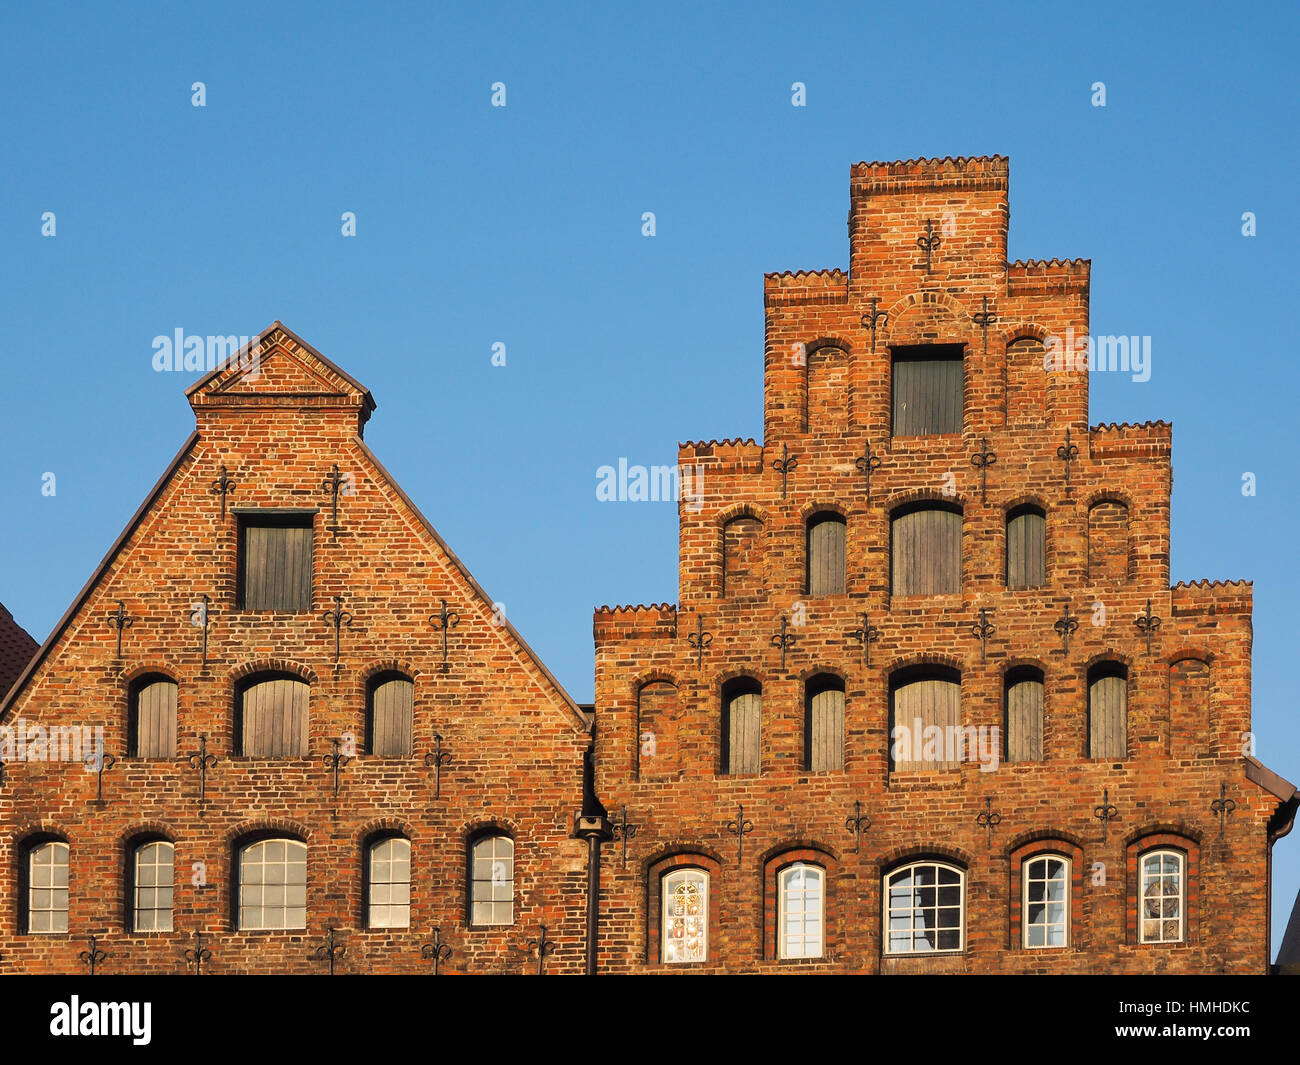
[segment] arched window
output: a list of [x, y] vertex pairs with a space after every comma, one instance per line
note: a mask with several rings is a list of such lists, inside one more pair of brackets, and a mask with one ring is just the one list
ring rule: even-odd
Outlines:
[[825, 914], [825, 883], [824, 870], [820, 866], [799, 862], [778, 873], [778, 918], [779, 922], [778, 951], [780, 958], [810, 958], [821, 957], [823, 953]]
[[395, 673], [386, 673], [373, 678], [368, 687], [368, 749], [371, 754], [383, 757], [410, 757], [413, 749], [413, 710], [414, 692], [413, 683], [409, 677]]
[[176, 754], [177, 684], [171, 678], [161, 675], [149, 675], [138, 680], [131, 688], [128, 730], [128, 749], [131, 757], [167, 759], [174, 758]]
[[305, 843], [289, 838], [268, 838], [248, 843], [239, 849], [237, 860], [238, 906], [238, 930], [306, 929], [307, 848]]
[[892, 374], [892, 436], [904, 436], [961, 433], [964, 426], [962, 345], [927, 345], [894, 348]]
[[738, 516], [725, 523], [722, 531], [723, 555], [722, 593], [724, 597], [733, 598], [758, 595], [762, 589], [761, 561], [762, 533], [763, 527], [761, 521], [751, 516]]
[[1039, 587], [1046, 583], [1045, 544], [1045, 513], [1039, 508], [1027, 505], [1013, 509], [1007, 516], [1006, 535], [1006, 559], [1007, 587], [1013, 589]]
[[965, 758], [976, 759], [979, 755], [978, 747], [968, 752], [967, 734], [961, 727], [960, 674], [951, 668], [939, 666], [922, 666], [899, 671], [891, 679], [891, 769], [896, 772], [918, 771], [954, 768]]
[[367, 877], [368, 927], [373, 929], [394, 928], [406, 928], [410, 926], [410, 841], [401, 836], [388, 836], [371, 841], [367, 849]]
[[957, 867], [940, 861], [921, 861], [904, 866], [889, 874], [885, 881], [885, 931], [886, 953], [899, 954], [962, 950], [964, 945], [964, 871]]
[[834, 513], [823, 512], [812, 515], [807, 524], [806, 551], [807, 567], [806, 582], [807, 594], [814, 596], [842, 594], [846, 591], [846, 524], [844, 518]]
[[1026, 948], [1067, 947], [1070, 941], [1069, 913], [1070, 901], [1071, 864], [1069, 858], [1056, 854], [1040, 854], [1022, 863], [1023, 879], [1023, 944]]
[[1005, 725], [1007, 738], [1006, 747], [1007, 760], [1011, 762], [1041, 761], [1043, 757], [1044, 685], [1042, 672], [1029, 666], [1008, 672], [1005, 683]]
[[153, 839], [136, 843], [132, 850], [130, 868], [131, 930], [137, 932], [171, 931], [173, 927], [174, 847], [168, 840]]
[[470, 921], [473, 926], [509, 925], [514, 923], [514, 842], [510, 837], [498, 832], [479, 836], [471, 845], [471, 910]]
[[753, 678], [739, 677], [726, 683], [722, 692], [723, 707], [722, 722], [722, 771], [729, 774], [755, 774], [761, 771], [761, 685]]
[[961, 591], [961, 540], [962, 518], [961, 511], [955, 507], [932, 503], [923, 503], [898, 509], [894, 514], [891, 523], [891, 594], [897, 596], [947, 594]]
[[704, 962], [708, 960], [708, 930], [709, 876], [703, 869], [685, 867], [662, 876], [662, 960], [666, 963]]
[[845, 691], [844, 682], [838, 677], [822, 674], [807, 681], [805, 703], [805, 766], [812, 772], [842, 770], [844, 765]]
[[44, 838], [27, 844], [23, 869], [26, 875], [23, 921], [24, 931], [33, 934], [67, 933], [68, 929], [69, 901], [69, 845], [63, 840]]
[[1121, 663], [1103, 661], [1089, 671], [1088, 719], [1089, 725], [1089, 758], [1121, 760], [1127, 756], [1127, 671]]
[[308, 707], [309, 685], [300, 678], [286, 674], [262, 674], [250, 679], [239, 690], [239, 717], [240, 751], [245, 756], [272, 758], [289, 758], [306, 756], [308, 752]]
[[1160, 849], [1144, 853], [1140, 859], [1139, 884], [1139, 940], [1144, 943], [1182, 942], [1185, 934], [1186, 856], [1182, 852], [1171, 849]]
[[1129, 539], [1129, 513], [1126, 504], [1115, 500], [1103, 500], [1092, 505], [1088, 512], [1088, 578], [1090, 582], [1115, 580], [1124, 581], [1130, 578]]

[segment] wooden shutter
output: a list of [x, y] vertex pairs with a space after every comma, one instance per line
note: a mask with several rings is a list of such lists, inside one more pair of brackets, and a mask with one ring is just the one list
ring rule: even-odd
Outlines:
[[371, 694], [371, 721], [370, 754], [387, 757], [409, 757], [412, 753], [413, 715], [413, 683], [407, 678], [391, 678], [376, 685]]
[[[896, 355], [893, 365], [893, 436], [903, 436], [960, 433], [963, 427], [963, 365], [960, 357], [929, 357], [912, 354]], [[930, 350], [937, 352], [953, 352], [953, 348], [945, 346]]]
[[1089, 757], [1116, 760], [1125, 759], [1127, 750], [1127, 715], [1126, 711], [1127, 679], [1122, 676], [1107, 675], [1099, 677], [1091, 682], [1089, 692]]
[[845, 571], [846, 567], [845, 554], [846, 524], [837, 517], [823, 517], [809, 524], [807, 540], [808, 578], [808, 594], [815, 596], [842, 594], [846, 591]]
[[1124, 504], [1114, 501], [1104, 501], [1091, 506], [1088, 515], [1088, 579], [1093, 582], [1105, 580], [1125, 580], [1129, 578], [1129, 532], [1128, 509]]
[[1197, 659], [1183, 659], [1171, 665], [1169, 671], [1169, 712], [1170, 754], [1179, 759], [1209, 756], [1214, 752], [1210, 729], [1210, 709], [1211, 693], [1209, 664]]
[[732, 696], [728, 705], [728, 759], [727, 772], [733, 774], [757, 774], [760, 770], [761, 740], [761, 692], [748, 692]]
[[809, 700], [807, 736], [808, 750], [808, 766], [811, 771], [823, 771], [842, 770], [844, 766], [844, 736], [845, 692], [837, 688], [827, 688], [813, 693]]
[[762, 523], [753, 517], [738, 517], [726, 523], [723, 530], [723, 595], [727, 597], [751, 596], [761, 593], [761, 579], [760, 560]]
[[308, 683], [290, 678], [276, 678], [253, 684], [244, 690], [242, 699], [241, 740], [242, 754], [249, 756], [274, 758], [301, 757], [307, 755]]
[[311, 610], [312, 530], [311, 526], [274, 526], [246, 525], [244, 530], [242, 609], [306, 612]]
[[[955, 744], [959, 741], [956, 730], [960, 728], [960, 683], [943, 679], [927, 678], [910, 682], [894, 690], [894, 728], [906, 728], [910, 734], [910, 759], [896, 761], [895, 771], [912, 771], [950, 768], [958, 765]], [[932, 757], [926, 757], [927, 737], [924, 730], [933, 726], [942, 730], [941, 737], [935, 744]], [[946, 758], [951, 752], [953, 760]]]
[[1014, 588], [1039, 587], [1045, 583], [1045, 519], [1042, 514], [1032, 511], [1026, 511], [1013, 515], [1007, 524], [1007, 587]]
[[892, 595], [923, 595], [959, 592], [961, 587], [961, 514], [949, 510], [931, 508], [912, 511], [895, 518], [892, 524]]
[[170, 680], [161, 679], [145, 685], [138, 689], [135, 696], [135, 756], [143, 758], [174, 758], [176, 753], [176, 718], [178, 685]]
[[1043, 759], [1043, 721], [1044, 689], [1042, 681], [1031, 679], [1022, 679], [1011, 684], [1007, 690], [1006, 725], [1008, 733], [1007, 742], [1008, 760], [1014, 762], [1039, 761]]

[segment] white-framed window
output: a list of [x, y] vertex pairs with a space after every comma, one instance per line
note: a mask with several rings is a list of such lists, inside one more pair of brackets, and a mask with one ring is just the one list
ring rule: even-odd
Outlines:
[[28, 879], [26, 929], [29, 933], [38, 934], [66, 933], [68, 929], [69, 895], [69, 844], [58, 840], [49, 840], [31, 846], [27, 855]]
[[514, 923], [514, 841], [501, 833], [481, 837], [472, 845], [471, 862], [471, 924], [475, 926], [509, 925]]
[[961, 951], [964, 945], [964, 872], [955, 866], [935, 861], [923, 861], [910, 864], [892, 872], [886, 879], [885, 902], [885, 934], [886, 954]]
[[408, 928], [410, 924], [410, 841], [402, 837], [388, 837], [373, 842], [368, 849], [368, 923], [370, 928]]
[[306, 929], [307, 848], [305, 843], [290, 839], [277, 838], [258, 841], [244, 846], [239, 853], [239, 913], [238, 926], [239, 930]]
[[783, 958], [815, 958], [823, 955], [825, 912], [825, 885], [824, 870], [818, 866], [800, 862], [781, 870], [778, 875], [778, 957]]
[[154, 840], [137, 845], [133, 850], [132, 885], [132, 930], [136, 932], [171, 931], [173, 926], [174, 845], [166, 840]]
[[1023, 891], [1022, 902], [1023, 944], [1026, 948], [1064, 947], [1069, 945], [1069, 905], [1071, 866], [1069, 858], [1055, 854], [1046, 854], [1030, 858], [1023, 863]]
[[1139, 926], [1140, 942], [1149, 943], [1182, 942], [1185, 934], [1184, 914], [1185, 910], [1185, 869], [1186, 857], [1180, 850], [1162, 849], [1142, 854], [1139, 865]]
[[705, 962], [708, 958], [708, 910], [709, 876], [702, 869], [681, 869], [665, 875], [662, 879], [662, 958], [665, 963]]

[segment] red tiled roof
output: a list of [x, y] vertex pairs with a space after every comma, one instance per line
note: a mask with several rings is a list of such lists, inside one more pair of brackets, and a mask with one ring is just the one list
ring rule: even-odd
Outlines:
[[15, 622], [10, 612], [0, 603], [0, 700], [14, 683], [37, 651], [39, 645], [30, 635]]

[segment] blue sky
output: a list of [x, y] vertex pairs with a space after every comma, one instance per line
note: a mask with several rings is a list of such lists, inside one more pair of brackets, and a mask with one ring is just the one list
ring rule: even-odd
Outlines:
[[[366, 440], [577, 699], [592, 698], [591, 606], [676, 599], [676, 506], [596, 502], [598, 465], [673, 463], [678, 440], [762, 435], [762, 272], [847, 265], [848, 170], [854, 160], [999, 153], [1011, 156], [1011, 258], [1091, 257], [1093, 333], [1151, 335], [1154, 372], [1145, 384], [1101, 374], [1092, 382], [1091, 421], [1174, 421], [1173, 578], [1255, 579], [1254, 709], [1260, 759], [1292, 780], [1300, 775], [1300, 731], [1289, 684], [1297, 593], [1296, 372], [1290, 323], [1296, 272], [1296, 12], [1292, 6], [1229, 13], [1211, 5], [821, 5], [489, 6], [432, 12], [427, 4], [12, 5], [0, 34], [0, 347], [8, 400], [0, 424], [0, 599], [42, 640], [194, 424], [183, 394], [190, 377], [153, 372], [151, 339], [158, 334], [255, 334], [277, 317], [369, 387], [378, 403]], [[1300, 885], [1300, 844], [1278, 844], [1275, 939]], [[356, 212], [357, 237], [340, 236], [342, 212]], [[657, 236], [641, 237], [641, 212], [656, 212]], [[490, 107], [491, 84], [506, 83], [507, 107]], [[792, 82], [807, 84], [807, 107], [791, 107]], [[206, 83], [206, 107], [191, 107], [192, 82]], [[1093, 82], [1106, 82], [1106, 108], [1091, 106]], [[57, 497], [40, 494], [45, 471], [57, 474]], [[1256, 213], [1258, 235], [1241, 235], [1244, 211]], [[493, 343], [506, 344], [507, 366], [491, 366]], [[45, 211], [55, 212], [57, 236], [40, 235]], [[1257, 496], [1240, 493], [1245, 471], [1257, 475]]]

